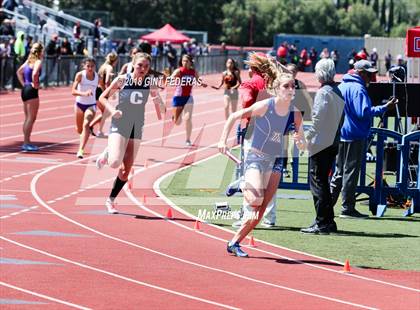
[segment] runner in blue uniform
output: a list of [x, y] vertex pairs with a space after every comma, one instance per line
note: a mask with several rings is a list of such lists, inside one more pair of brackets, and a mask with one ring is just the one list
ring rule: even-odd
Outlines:
[[245, 180], [242, 189], [244, 197], [244, 205], [245, 212], [242, 225], [233, 238], [228, 244], [227, 251], [239, 257], [248, 257], [248, 254], [242, 251], [239, 244], [255, 227], [262, 218], [267, 205], [271, 200], [277, 189], [281, 175], [282, 167], [282, 161], [281, 156], [285, 137], [290, 130], [295, 130], [294, 138], [300, 148], [302, 147], [303, 135], [301, 115], [291, 107], [290, 103], [295, 94], [294, 78], [290, 73], [286, 72], [273, 61], [270, 61], [271, 72], [275, 72], [275, 78], [267, 84], [266, 90], [274, 97], [260, 101], [249, 107], [231, 114], [225, 125], [218, 147], [220, 152], [227, 153], [227, 139], [234, 124], [238, 119], [253, 117], [254, 127], [251, 138], [251, 147], [245, 159]]

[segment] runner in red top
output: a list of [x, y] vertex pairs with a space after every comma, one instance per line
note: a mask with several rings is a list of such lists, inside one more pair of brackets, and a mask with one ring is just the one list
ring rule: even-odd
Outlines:
[[[193, 60], [191, 56], [187, 55], [183, 55], [181, 62], [182, 66], [180, 68], [176, 69], [168, 80], [170, 85], [176, 85], [175, 93], [172, 101], [173, 111], [173, 119], [176, 125], [180, 125], [184, 119], [186, 127], [186, 144], [191, 147], [192, 120], [193, 104], [192, 89], [194, 85], [206, 87], [208, 86], [202, 82], [197, 72], [193, 66]], [[181, 113], [183, 114], [181, 118]]]
[[[250, 66], [249, 70], [249, 74], [251, 79], [246, 81], [242, 83], [239, 89], [243, 108], [247, 108], [254, 104], [255, 102], [263, 100], [268, 98], [269, 96], [265, 90], [266, 86], [266, 82], [260, 69], [259, 66], [261, 59], [265, 59], [268, 57], [262, 53], [255, 53], [250, 55], [249, 62], [248, 60]], [[245, 127], [247, 126], [250, 120], [248, 117]]]

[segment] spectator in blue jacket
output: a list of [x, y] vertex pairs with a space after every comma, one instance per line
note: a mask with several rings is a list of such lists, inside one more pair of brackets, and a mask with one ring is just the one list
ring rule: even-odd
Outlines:
[[373, 76], [377, 71], [368, 60], [360, 60], [354, 64], [354, 74], [347, 74], [343, 76], [343, 80], [339, 87], [345, 101], [344, 110], [344, 121], [341, 131], [341, 135], [338, 153], [336, 161], [336, 169], [331, 182], [331, 188], [333, 205], [335, 204], [341, 191], [342, 194], [342, 209], [340, 217], [345, 218], [365, 218], [368, 216], [355, 210], [356, 199], [355, 197], [362, 159], [365, 154], [366, 143], [369, 133], [373, 117], [381, 115], [395, 106], [396, 99], [392, 99], [382, 106], [373, 107], [370, 99], [368, 95], [367, 88]]

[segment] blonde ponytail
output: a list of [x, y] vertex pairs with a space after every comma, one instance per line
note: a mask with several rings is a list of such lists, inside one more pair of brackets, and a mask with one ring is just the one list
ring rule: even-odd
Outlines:
[[41, 59], [41, 55], [43, 50], [43, 46], [41, 43], [37, 42], [32, 45], [28, 58], [28, 62], [30, 63], [34, 63], [36, 61]]
[[266, 82], [266, 88], [269, 93], [275, 95], [274, 89], [279, 87], [280, 83], [286, 80], [293, 80], [293, 76], [291, 72], [283, 65], [279, 63], [273, 58], [269, 57], [264, 54], [255, 52], [250, 54], [249, 59], [245, 62], [250, 68], [263, 76]]

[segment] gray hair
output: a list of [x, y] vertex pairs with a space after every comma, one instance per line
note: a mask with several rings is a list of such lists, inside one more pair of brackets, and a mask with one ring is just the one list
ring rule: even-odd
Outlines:
[[318, 62], [317, 63], [315, 67], [315, 74], [317, 78], [322, 84], [322, 82], [324, 83], [333, 82], [335, 74], [336, 74], [334, 61], [331, 59], [324, 59], [326, 58], [322, 59]]

